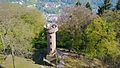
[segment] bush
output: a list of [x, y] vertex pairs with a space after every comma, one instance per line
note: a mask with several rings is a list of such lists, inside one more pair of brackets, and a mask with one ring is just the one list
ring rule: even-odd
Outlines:
[[23, 53], [25, 53], [31, 50], [32, 46], [32, 41], [35, 37], [39, 36], [39, 33], [44, 30], [43, 29], [44, 20], [43, 15], [38, 11], [32, 8], [28, 8], [24, 6], [22, 6], [15, 4], [0, 4], [0, 10], [1, 8], [0, 13], [0, 38], [1, 36], [0, 41], [0, 47], [3, 46], [4, 46], [4, 48], [8, 47], [9, 46], [14, 46], [14, 48], [16, 51], [17, 53], [17, 51]]

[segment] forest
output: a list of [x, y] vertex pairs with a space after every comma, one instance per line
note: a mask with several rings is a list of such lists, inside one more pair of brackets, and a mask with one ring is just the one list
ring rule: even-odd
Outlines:
[[[119, 68], [120, 66], [120, 0], [118, 0], [115, 6], [109, 1], [111, 0], [103, 0], [104, 3], [100, 6], [98, 6], [97, 12], [93, 12], [93, 8], [92, 8], [90, 3], [88, 2], [84, 5], [82, 5], [80, 1], [76, 2], [73, 6], [61, 7], [63, 8], [61, 12], [62, 12], [59, 16], [57, 22], [59, 30], [58, 29], [57, 36], [57, 41], [56, 39], [57, 44], [57, 48], [61, 50], [61, 51], [69, 54], [64, 59], [64, 68]], [[38, 9], [31, 7], [26, 7], [26, 5], [22, 5], [13, 3], [0, 3], [0, 68], [52, 68], [56, 68], [53, 66], [48, 66], [44, 64], [43, 65], [38, 62], [40, 62], [39, 58], [41, 53], [42, 53], [46, 52], [47, 44], [47, 37], [46, 33], [44, 29], [44, 25], [46, 22], [44, 13]]]

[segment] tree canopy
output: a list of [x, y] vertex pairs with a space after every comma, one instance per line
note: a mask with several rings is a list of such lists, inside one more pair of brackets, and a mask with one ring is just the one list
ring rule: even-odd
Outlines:
[[120, 0], [118, 0], [116, 7], [117, 10], [120, 10]]
[[78, 6], [82, 5], [81, 4], [79, 0], [78, 0], [75, 5]]
[[103, 13], [105, 10], [109, 10], [112, 6], [111, 2], [109, 1], [111, 0], [104, 0], [104, 2], [102, 6], [99, 6], [98, 13], [99, 15]]
[[44, 30], [43, 29], [44, 19], [42, 13], [41, 13], [38, 11], [32, 8], [28, 8], [24, 6], [22, 6], [15, 4], [0, 4], [0, 10], [1, 8], [0, 13], [0, 46], [2, 50], [5, 48], [12, 46], [14, 46], [14, 47], [16, 51], [16, 53], [19, 53], [19, 51], [22, 53], [30, 51], [32, 46], [32, 39], [34, 39], [34, 37], [38, 36], [40, 31]]
[[89, 2], [86, 3], [86, 8], [90, 9], [91, 10], [92, 10], [91, 6]]

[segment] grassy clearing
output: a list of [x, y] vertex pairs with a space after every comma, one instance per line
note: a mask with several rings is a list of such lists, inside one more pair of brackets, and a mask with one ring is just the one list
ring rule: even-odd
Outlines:
[[[32, 60], [26, 59], [19, 57], [15, 57], [15, 62], [16, 68], [53, 68], [51, 67], [45, 66], [37, 64], [35, 64]], [[6, 68], [13, 68], [13, 63], [12, 65], [13, 61], [12, 63], [12, 57], [13, 56], [9, 55], [2, 65]]]
[[0, 65], [2, 63], [4, 59], [4, 55], [1, 55], [0, 53]]
[[65, 60], [65, 68], [106, 68], [105, 65], [103, 65], [101, 61], [97, 59], [93, 59], [93, 60], [82, 58], [84, 59], [80, 59], [69, 57], [65, 57], [64, 62]]

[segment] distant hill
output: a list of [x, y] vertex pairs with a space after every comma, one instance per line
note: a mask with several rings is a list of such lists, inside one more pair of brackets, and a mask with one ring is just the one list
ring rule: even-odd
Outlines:
[[[5, 2], [16, 3], [30, 7], [37, 7], [38, 10], [39, 8], [39, 10], [44, 12], [47, 13], [51, 13], [55, 14], [59, 12], [59, 10], [63, 8], [65, 6], [71, 6], [75, 5], [75, 4], [77, 0], [0, 0], [0, 2]], [[85, 4], [85, 2], [87, 2], [90, 1], [89, 2], [93, 0], [84, 0], [85, 1], [80, 0], [81, 4]], [[45, 7], [48, 6], [55, 6], [54, 5], [57, 7], [53, 8], [53, 7], [48, 9], [48, 8]]]
[[[7, 2], [12, 3], [16, 3], [22, 5], [24, 5], [28, 7], [33, 7], [38, 9], [38, 10], [43, 12], [45, 16], [47, 22], [48, 21], [54, 21], [52, 20], [56, 21], [58, 16], [58, 12], [59, 14], [63, 7], [64, 8], [66, 6], [74, 6], [78, 0], [0, 0], [0, 3]], [[81, 5], [86, 5], [87, 2], [89, 2], [92, 8], [92, 10], [95, 14], [96, 13], [98, 9], [99, 8], [97, 7], [102, 5], [104, 0], [80, 0]], [[111, 0], [111, 1], [113, 5], [114, 6], [115, 6], [115, 2], [116, 4], [117, 0]]]
[[[17, 3], [23, 5], [30, 7], [35, 7], [39, 10], [45, 13], [55, 14], [59, 13], [60, 9], [61, 9], [66, 6], [74, 6], [77, 0], [0, 0], [0, 3], [3, 2]], [[96, 6], [101, 6], [102, 5], [104, 0], [80, 0], [80, 2], [83, 6], [84, 5], [88, 2], [90, 3], [93, 10], [93, 11], [97, 12], [95, 11], [99, 8]], [[113, 8], [116, 4], [117, 0], [111, 0], [111, 1], [113, 5]], [[52, 8], [49, 8], [50, 7]]]

